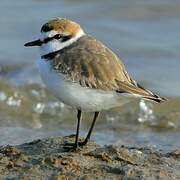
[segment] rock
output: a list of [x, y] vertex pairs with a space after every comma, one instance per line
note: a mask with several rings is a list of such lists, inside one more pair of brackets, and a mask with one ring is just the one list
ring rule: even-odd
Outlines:
[[93, 142], [91, 142], [84, 148], [73, 151], [69, 151], [63, 147], [66, 141], [70, 142], [74, 142], [74, 137], [70, 136], [69, 137], [49, 138], [41, 140], [37, 140], [32, 142], [16, 146], [12, 146], [0, 147], [0, 179], [22, 179], [26, 180], [33, 179], [48, 179], [65, 180], [78, 179], [82, 180], [105, 179], [131, 179], [135, 180], [146, 179], [161, 179], [163, 180], [180, 179], [180, 148], [171, 152], [166, 153], [156, 150], [146, 148], [130, 147], [124, 147], [106, 146], [102, 147]]

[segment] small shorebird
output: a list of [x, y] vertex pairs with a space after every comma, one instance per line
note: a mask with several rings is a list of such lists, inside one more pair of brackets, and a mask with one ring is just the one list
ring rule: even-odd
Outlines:
[[[102, 43], [93, 37], [86, 34], [78, 23], [72, 21], [67, 19], [58, 17], [49, 21], [42, 26], [40, 38], [34, 41], [26, 43], [25, 46], [40, 46], [41, 57], [38, 62], [39, 69], [41, 76], [49, 91], [51, 91], [60, 101], [77, 109], [77, 127], [75, 143], [73, 144], [73, 148], [80, 146], [86, 145], [89, 140], [95, 123], [100, 111], [116, 107], [121, 105], [122, 101], [121, 102], [122, 95], [130, 95], [154, 101], [159, 103], [165, 99], [144, 88], [129, 76], [121, 60], [108, 48]], [[94, 117], [87, 136], [83, 142], [78, 142], [80, 124], [82, 111], [94, 112]]]

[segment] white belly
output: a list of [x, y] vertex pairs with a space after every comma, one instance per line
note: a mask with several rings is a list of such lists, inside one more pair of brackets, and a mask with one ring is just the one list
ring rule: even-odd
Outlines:
[[66, 80], [62, 74], [59, 74], [54, 71], [55, 70], [51, 68], [49, 61], [43, 60], [45, 59], [41, 59], [38, 61], [38, 65], [39, 69], [42, 79], [46, 85], [48, 90], [52, 92], [58, 99], [64, 103], [73, 107], [79, 109], [86, 111], [98, 111], [112, 108], [114, 107], [119, 106], [123, 103], [121, 102], [120, 97], [116, 92], [108, 91], [95, 90], [93, 89], [82, 87], [77, 83], [73, 83], [69, 81]]

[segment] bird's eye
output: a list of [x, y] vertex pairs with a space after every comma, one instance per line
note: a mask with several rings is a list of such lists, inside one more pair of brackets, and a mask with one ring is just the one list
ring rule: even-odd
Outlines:
[[60, 39], [62, 36], [60, 34], [56, 34], [54, 37], [54, 39]]

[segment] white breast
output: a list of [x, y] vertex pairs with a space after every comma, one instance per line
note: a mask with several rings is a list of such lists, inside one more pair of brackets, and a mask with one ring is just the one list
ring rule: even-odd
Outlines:
[[121, 102], [120, 97], [116, 92], [108, 91], [110, 92], [104, 91], [91, 89], [89, 88], [81, 87], [79, 84], [68, 81], [65, 78], [62, 74], [55, 72], [55, 70], [51, 68], [50, 62], [45, 60], [46, 59], [41, 59], [38, 61], [38, 65], [39, 69], [42, 79], [46, 85], [48, 90], [52, 92], [58, 99], [66, 104], [78, 109], [81, 109], [85, 111], [99, 111], [104, 109], [108, 109], [114, 107], [122, 105], [122, 100]]

